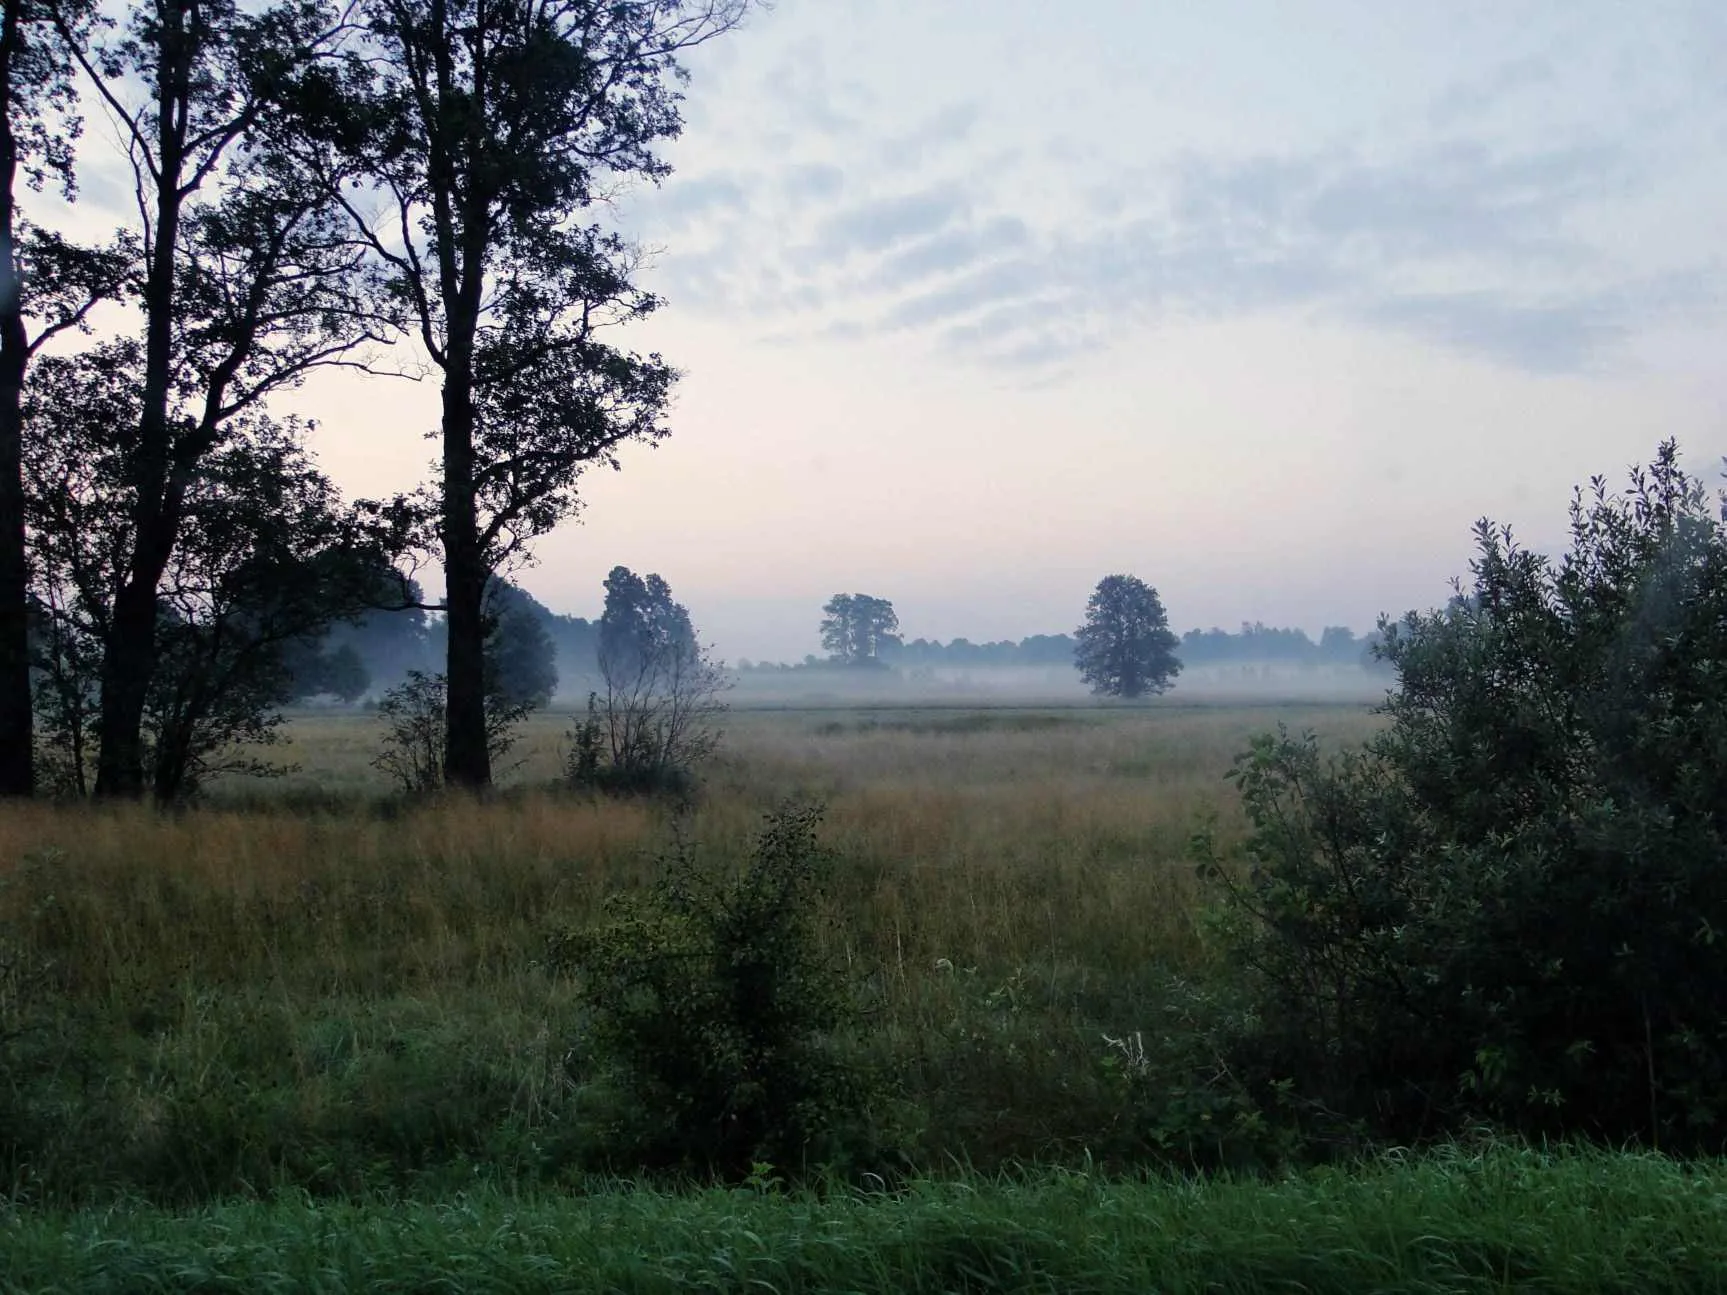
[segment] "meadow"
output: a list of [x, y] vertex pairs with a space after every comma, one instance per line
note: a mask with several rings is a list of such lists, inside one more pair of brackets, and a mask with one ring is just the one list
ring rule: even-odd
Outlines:
[[[1055, 1281], [1093, 1245], [1060, 1221], [1075, 1199], [1123, 1176], [1122, 1213], [1219, 1209], [1291, 1264], [1318, 1242], [1303, 1217], [1329, 1219], [1356, 1280], [1382, 1262], [1421, 1289], [1494, 1289], [1500, 1277], [1540, 1270], [1555, 1243], [1454, 1253], [1422, 1248], [1423, 1192], [1443, 1211], [1456, 1183], [1421, 1166], [1379, 1165], [1357, 1186], [1305, 1178], [1193, 1197], [1156, 1176], [1204, 1171], [1282, 1175], [1316, 1157], [1243, 1094], [1208, 1041], [1232, 1011], [1187, 840], [1208, 820], [1225, 846], [1245, 829], [1226, 771], [1250, 736], [1281, 723], [1354, 744], [1382, 722], [1364, 705], [1180, 705], [1171, 699], [1143, 707], [873, 707], [737, 710], [695, 805], [586, 798], [554, 788], [568, 719], [548, 714], [529, 724], [496, 795], [401, 803], [370, 765], [377, 724], [365, 715], [300, 716], [275, 755], [301, 767], [281, 780], [218, 783], [195, 809], [0, 807], [0, 1153], [12, 1240], [72, 1288], [255, 1289], [264, 1246], [323, 1265], [329, 1227], [380, 1229], [379, 1254], [561, 1231], [557, 1219], [597, 1192], [624, 1235], [686, 1237], [696, 1268], [610, 1269], [607, 1281], [492, 1280], [494, 1289], [742, 1288], [747, 1277], [713, 1279], [700, 1238], [761, 1214], [755, 1273], [777, 1289], [819, 1289], [797, 1211], [833, 1208], [834, 1246], [878, 1247], [882, 1275], [856, 1289], [1121, 1289], [1178, 1258], [1198, 1290], [1223, 1268], [1137, 1223], [1119, 1238], [1122, 1280]], [[824, 959], [840, 971], [863, 1025], [844, 1044], [848, 1061], [875, 1078], [844, 1164], [760, 1165], [751, 1191], [668, 1196], [675, 1182], [620, 1188], [634, 1170], [615, 1136], [630, 1098], [588, 1048], [581, 995], [552, 953], [560, 939], [604, 920], [611, 896], [645, 893], [677, 851], [723, 873], [743, 863], [765, 815], [786, 802], [820, 803], [826, 858], [815, 923]], [[1686, 1274], [1696, 1245], [1727, 1239], [1720, 1170], [1698, 1169], [1675, 1229], [1705, 1229], [1667, 1255]], [[1587, 1193], [1609, 1160], [1487, 1158], [1539, 1192]], [[232, 1261], [180, 1286], [151, 1265], [213, 1248]], [[987, 1241], [1047, 1221], [1050, 1260]], [[1665, 1162], [1626, 1159], [1626, 1175], [1685, 1175]], [[359, 1289], [346, 1278], [282, 1280], [277, 1288]], [[803, 1180], [830, 1184], [828, 1204], [780, 1189]], [[925, 1272], [916, 1237], [943, 1235]], [[1617, 1271], [1596, 1251], [1576, 1274]], [[1375, 1223], [1376, 1191], [1399, 1204]], [[1511, 1228], [1538, 1218], [1509, 1203]]]

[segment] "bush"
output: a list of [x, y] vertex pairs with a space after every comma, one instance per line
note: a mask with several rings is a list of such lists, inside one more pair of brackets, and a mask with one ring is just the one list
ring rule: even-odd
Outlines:
[[847, 987], [817, 950], [813, 912], [819, 873], [827, 857], [815, 838], [819, 809], [785, 809], [768, 817], [749, 864], [734, 878], [715, 877], [680, 851], [647, 898], [614, 897], [607, 925], [553, 938], [550, 962], [577, 975], [580, 993], [591, 1013], [590, 1044], [595, 1053], [618, 1068], [636, 1106], [636, 1127], [620, 1127], [623, 1154], [648, 1167], [687, 1169], [742, 1181], [769, 1164], [787, 1172], [836, 1161], [843, 1153], [845, 1115], [866, 1095], [860, 1076], [841, 1062], [836, 1047], [855, 1014]]
[[1727, 795], [1727, 526], [1703, 489], [1679, 469], [1670, 442], [1622, 495], [1610, 496], [1599, 478], [1573, 501], [1570, 551], [1555, 562], [1517, 546], [1509, 531], [1479, 524], [1473, 588], [1442, 611], [1382, 623], [1382, 651], [1401, 681], [1382, 709], [1391, 723], [1364, 751], [1326, 760], [1311, 738], [1262, 737], [1234, 770], [1251, 823], [1245, 876], [1207, 849], [1209, 869], [1235, 900], [1234, 948], [1264, 996], [1266, 1063], [1383, 1131], [1406, 1137], [1484, 1117], [1533, 1132], [1570, 1131], [1668, 1146], [1720, 1148], [1727, 1126], [1719, 1096], [1727, 1079]]
[[[379, 750], [371, 765], [390, 776], [404, 794], [417, 795], [439, 791], [445, 784], [444, 760], [446, 737], [447, 691], [445, 675], [410, 671], [403, 683], [385, 693], [376, 710], [385, 727]], [[530, 703], [509, 701], [494, 690], [486, 696], [486, 730], [490, 758], [495, 762], [514, 745], [516, 727], [532, 708]]]
[[698, 639], [686, 608], [672, 600], [670, 588], [658, 574], [641, 578], [619, 566], [608, 575], [605, 611], [599, 623], [598, 664], [605, 691], [590, 693], [586, 715], [571, 732], [565, 774], [571, 788], [627, 795], [664, 793], [687, 798], [695, 791], [695, 768], [715, 752], [721, 737], [716, 722], [726, 709], [721, 697], [730, 685], [727, 674]]

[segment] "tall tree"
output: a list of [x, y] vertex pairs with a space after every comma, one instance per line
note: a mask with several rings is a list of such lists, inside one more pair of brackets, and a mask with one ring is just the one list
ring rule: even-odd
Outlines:
[[422, 347], [442, 379], [441, 450], [433, 487], [419, 497], [434, 522], [446, 577], [447, 663], [445, 776], [455, 785], [485, 786], [491, 775], [486, 736], [483, 602], [488, 578], [512, 551], [576, 510], [576, 478], [589, 463], [611, 463], [623, 442], [659, 440], [674, 373], [658, 355], [638, 356], [607, 344], [607, 329], [643, 317], [659, 303], [631, 283], [636, 260], [620, 237], [578, 222], [582, 212], [624, 180], [670, 173], [655, 148], [681, 131], [681, 54], [738, 24], [750, 0], [365, 0], [372, 126], [353, 142], [373, 180], [381, 212], [350, 192], [343, 198], [413, 314]]
[[1168, 629], [1168, 618], [1156, 590], [1134, 576], [1112, 574], [1100, 581], [1088, 602], [1085, 622], [1075, 633], [1075, 660], [1077, 669], [1096, 694], [1132, 698], [1165, 692], [1182, 666], [1173, 652], [1180, 640]]
[[143, 0], [133, 8], [118, 40], [88, 50], [61, 24], [64, 47], [83, 69], [118, 126], [132, 169], [142, 245], [137, 274], [142, 325], [142, 373], [136, 437], [127, 446], [125, 468], [130, 543], [103, 652], [96, 790], [102, 795], [139, 796], [146, 790], [143, 721], [157, 665], [158, 597], [204, 463], [224, 445], [236, 420], [254, 414], [269, 396], [322, 365], [351, 362], [356, 349], [387, 334], [363, 272], [367, 257], [319, 183], [296, 162], [298, 135], [309, 118], [320, 122], [335, 97], [333, 54], [342, 28], [321, 0], [284, 0], [261, 11], [244, 11], [232, 0]]
[[73, 146], [78, 126], [69, 64], [56, 42], [55, 17], [69, 41], [86, 41], [95, 13], [91, 0], [35, 0], [7, 0], [0, 9], [0, 795], [30, 795], [34, 788], [34, 744], [30, 678], [29, 615], [23, 460], [22, 400], [28, 360], [53, 335], [80, 324], [95, 300], [117, 288], [121, 259], [76, 248], [24, 221], [19, 206], [18, 179], [40, 189], [52, 178], [68, 200], [73, 196]]
[[897, 615], [890, 600], [862, 594], [837, 594], [823, 607], [824, 617], [821, 626], [822, 644], [834, 660], [847, 665], [870, 665], [879, 663], [883, 650], [899, 645]]

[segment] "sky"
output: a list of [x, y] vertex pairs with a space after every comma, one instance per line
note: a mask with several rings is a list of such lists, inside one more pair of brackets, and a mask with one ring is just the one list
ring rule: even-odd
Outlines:
[[[667, 152], [676, 174], [619, 200], [617, 226], [654, 251], [643, 280], [667, 302], [631, 339], [682, 369], [670, 439], [585, 479], [582, 518], [539, 541], [518, 580], [554, 610], [596, 616], [612, 565], [662, 573], [723, 658], [796, 659], [817, 650], [821, 603], [842, 590], [891, 598], [907, 637], [994, 639], [1073, 630], [1101, 576], [1129, 572], [1159, 588], [1176, 631], [1253, 620], [1319, 629], [1440, 603], [1467, 568], [1476, 518], [1509, 522], [1532, 546], [1559, 548], [1572, 486], [1650, 458], [1662, 437], [1678, 437], [1689, 466], [1715, 481], [1727, 446], [1727, 7], [1718, 0], [1204, 0], [780, 0], [692, 58], [684, 134]], [[335, 374], [300, 393], [323, 465], [354, 496], [409, 488], [430, 458], [435, 388]]]

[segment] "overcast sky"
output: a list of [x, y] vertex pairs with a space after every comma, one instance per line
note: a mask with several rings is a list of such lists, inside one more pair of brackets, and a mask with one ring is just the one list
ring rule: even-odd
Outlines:
[[[670, 440], [588, 480], [584, 519], [541, 541], [520, 581], [556, 610], [597, 615], [604, 573], [615, 563], [662, 573], [724, 656], [787, 659], [816, 650], [820, 603], [837, 590], [892, 598], [907, 637], [990, 639], [1073, 629], [1098, 578], [1127, 571], [1159, 587], [1177, 630], [1243, 621], [1369, 629], [1379, 613], [1438, 603], [1470, 557], [1469, 524], [1485, 513], [1553, 546], [1573, 484], [1648, 458], [1661, 436], [1678, 436], [1693, 467], [1715, 479], [1726, 443], [1727, 5], [1718, 0], [1073, 0], [782, 0], [697, 58], [672, 180], [631, 196], [618, 213], [622, 228], [661, 250], [647, 277], [669, 304], [635, 339], [685, 369]], [[404, 488], [429, 456], [434, 390], [336, 379], [307, 393], [325, 466], [354, 495]]]

